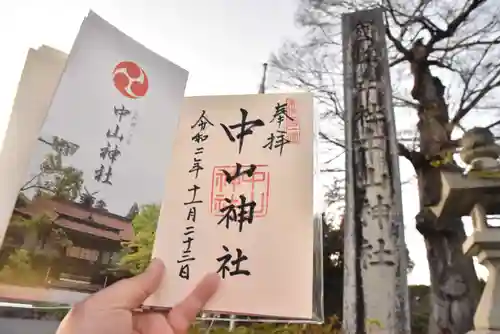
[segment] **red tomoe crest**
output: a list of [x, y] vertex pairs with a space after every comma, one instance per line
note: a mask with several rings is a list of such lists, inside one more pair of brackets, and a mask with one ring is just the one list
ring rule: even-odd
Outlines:
[[124, 61], [117, 64], [113, 72], [113, 78], [114, 84], [118, 91], [123, 95], [127, 97], [132, 99], [136, 99], [145, 96], [148, 90], [149, 85], [147, 76], [143, 69], [135, 63], [130, 61]]

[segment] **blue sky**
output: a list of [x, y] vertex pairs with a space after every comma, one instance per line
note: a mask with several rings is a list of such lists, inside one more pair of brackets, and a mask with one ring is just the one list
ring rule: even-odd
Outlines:
[[[16, 0], [3, 2], [0, 14], [0, 42], [2, 46], [2, 65], [0, 85], [0, 133], [3, 135], [28, 48], [45, 44], [65, 52], [69, 51], [82, 21], [90, 8], [121, 30], [144, 45], [186, 69], [190, 72], [186, 95], [216, 95], [257, 93], [262, 71], [262, 64], [287, 38], [296, 39], [303, 34], [294, 23], [294, 14], [297, 7], [297, 0], [154, 0], [141, 1], [121, 0], [47, 0], [43, 1], [29, 0]], [[416, 195], [416, 182], [412, 181], [403, 187], [406, 238], [412, 259], [416, 262], [416, 266], [409, 278], [409, 284], [428, 284], [429, 277], [423, 240], [414, 227], [414, 217], [418, 209], [418, 199]], [[403, 160], [401, 164], [403, 181], [411, 179], [413, 172], [409, 164]], [[398, 116], [398, 124], [416, 124], [416, 116]]]

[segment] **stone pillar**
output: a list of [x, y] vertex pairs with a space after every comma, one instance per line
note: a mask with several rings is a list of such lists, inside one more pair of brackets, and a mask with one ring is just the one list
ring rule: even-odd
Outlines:
[[344, 299], [343, 326], [345, 334], [383, 333], [406, 334], [410, 332], [407, 274], [408, 259], [404, 236], [404, 228], [402, 215], [401, 192], [394, 118], [391, 100], [392, 96], [385, 42], [385, 31], [381, 9], [376, 9], [343, 15], [342, 27], [344, 58], [344, 78], [346, 152], [346, 214], [344, 218]]
[[488, 279], [474, 317], [474, 324], [475, 330], [470, 332], [472, 334], [500, 334], [500, 232], [500, 228], [490, 227], [487, 224], [486, 211], [482, 205], [476, 204], [471, 214], [473, 219], [474, 231], [464, 244], [464, 252], [468, 255], [478, 257], [479, 263], [485, 265], [489, 272]]

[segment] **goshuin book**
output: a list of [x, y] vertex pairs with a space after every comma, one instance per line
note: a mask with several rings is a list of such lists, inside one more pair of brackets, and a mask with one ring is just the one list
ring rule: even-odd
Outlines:
[[188, 97], [184, 100], [173, 150], [174, 159], [170, 163], [167, 180], [167, 188], [160, 216], [157, 233], [158, 242], [154, 245], [153, 256], [162, 259], [168, 268], [165, 280], [159, 290], [145, 304], [153, 306], [171, 307], [183, 299], [207, 272], [217, 272], [223, 280], [220, 289], [207, 306], [208, 311], [225, 314], [253, 315], [252, 321], [260, 317], [294, 320], [321, 320], [322, 314], [321, 221], [316, 213], [319, 207], [316, 192], [315, 134], [312, 95], [308, 93], [270, 94]]
[[309, 93], [190, 97], [183, 98], [188, 72], [126, 36], [91, 11], [84, 22], [68, 57], [47, 47], [29, 53], [0, 156], [3, 189], [0, 205], [0, 298], [9, 301], [49, 302], [70, 305], [122, 279], [141, 273], [153, 257], [162, 259], [167, 269], [161, 288], [143, 305], [146, 310], [168, 309], [183, 299], [206, 273], [215, 272], [221, 276], [220, 288], [204, 310], [205, 314], [238, 315], [239, 320], [259, 320], [317, 322], [322, 320], [322, 267], [321, 196], [318, 192], [313, 96]]

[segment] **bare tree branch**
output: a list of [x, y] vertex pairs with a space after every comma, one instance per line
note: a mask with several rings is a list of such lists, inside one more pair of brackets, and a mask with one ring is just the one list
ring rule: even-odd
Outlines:
[[499, 120], [495, 122], [494, 122], [486, 127], [488, 129], [490, 129], [500, 124], [500, 120]]
[[426, 165], [426, 160], [424, 156], [420, 153], [416, 151], [409, 150], [407, 147], [400, 143], [398, 143], [398, 154], [403, 157], [405, 158], [414, 166], [415, 170], [419, 170], [425, 163]]
[[452, 37], [456, 32], [459, 26], [465, 22], [473, 11], [486, 2], [486, 0], [473, 0], [471, 4], [454, 19], [448, 26], [446, 30], [438, 30], [436, 34], [434, 34], [428, 44], [428, 46], [432, 48], [434, 44], [446, 38]]
[[337, 140], [326, 135], [325, 133], [321, 132], [319, 133], [320, 139], [321, 139], [329, 143], [339, 147], [345, 149], [345, 144]]
[[500, 36], [498, 39], [487, 41], [480, 41], [467, 43], [463, 43], [457, 44], [453, 46], [443, 47], [437, 47], [433, 48], [433, 51], [444, 51], [448, 52], [453, 51], [460, 48], [470, 48], [476, 46], [484, 45], [484, 46], [500, 44]]

